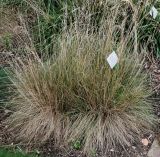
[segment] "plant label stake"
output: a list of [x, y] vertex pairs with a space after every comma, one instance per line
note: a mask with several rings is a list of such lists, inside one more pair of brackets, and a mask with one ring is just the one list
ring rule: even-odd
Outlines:
[[108, 57], [106, 55], [106, 59], [111, 69], [113, 69], [118, 62], [118, 57], [116, 53], [115, 52], [114, 50]]
[[155, 20], [158, 14], [158, 10], [153, 6], [150, 11], [150, 14]]

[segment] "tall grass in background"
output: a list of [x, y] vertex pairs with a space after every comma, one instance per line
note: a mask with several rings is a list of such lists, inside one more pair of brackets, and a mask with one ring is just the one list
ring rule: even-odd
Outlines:
[[55, 43], [56, 39], [55, 38], [55, 33], [57, 37], [62, 30], [64, 19], [67, 26], [76, 21], [75, 11], [75, 5], [77, 9], [83, 10], [83, 13], [88, 13], [88, 16], [92, 16], [88, 19], [90, 20], [88, 24], [96, 31], [98, 30], [101, 24], [102, 19], [110, 12], [109, 7], [114, 4], [121, 2], [121, 8], [119, 12], [120, 13], [119, 20], [117, 18], [116, 24], [118, 24], [122, 21], [120, 19], [125, 17], [127, 21], [125, 27], [124, 25], [124, 30], [127, 30], [131, 23], [133, 19], [137, 27], [137, 33], [134, 37], [138, 38], [139, 47], [146, 43], [148, 43], [147, 47], [151, 53], [151, 50], [158, 58], [159, 54], [159, 14], [155, 20], [148, 14], [152, 6], [155, 6], [159, 11], [159, 1], [154, 1], [144, 0], [143, 2], [135, 0], [129, 1], [119, 1], [115, 0], [111, 1], [103, 1], [99, 0], [93, 1], [83, 1], [75, 0], [77, 1], [69, 0], [65, 1], [59, 0], [56, 1], [49, 0], [45, 1], [24, 1], [32, 10], [37, 16], [37, 24], [33, 28], [33, 36], [36, 46], [38, 50], [42, 54], [44, 54], [44, 51], [49, 54], [53, 54], [53, 47]]
[[[51, 54], [55, 53], [54, 51], [54, 47], [57, 39], [61, 33], [62, 30], [65, 22], [65, 26], [68, 27], [73, 23], [77, 21], [76, 16], [76, 14], [77, 10], [81, 10], [81, 11], [83, 15], [87, 14], [88, 18], [85, 18], [84, 22], [81, 18], [81, 26], [83, 26], [83, 22], [87, 23], [88, 21], [88, 25], [85, 24], [84, 27], [92, 27], [93, 31], [97, 32], [100, 27], [101, 23], [101, 22], [106, 15], [110, 12], [110, 6], [114, 5], [115, 4], [120, 2], [116, 0], [112, 1], [103, 1], [97, 0], [93, 2], [94, 1], [89, 1], [81, 0], [83, 1], [75, 0], [77, 1], [70, 0], [64, 1], [60, 0], [54, 1], [50, 0], [44, 1], [36, 1], [24, 0], [20, 2], [15, 0], [15, 2], [10, 2], [6, 0], [4, 0], [5, 7], [10, 5], [15, 6], [14, 4], [17, 4], [17, 7], [20, 12], [28, 23], [28, 25], [26, 22], [27, 28], [28, 30], [34, 43], [39, 55]], [[117, 18], [116, 24], [120, 24], [118, 23], [121, 22], [121, 18], [124, 18], [124, 15], [127, 21], [125, 28], [127, 30], [129, 26], [131, 21], [130, 20], [136, 10], [134, 10], [134, 5], [133, 7], [130, 3], [122, 2], [121, 3], [121, 7], [119, 13], [120, 15], [118, 20]], [[130, 13], [130, 17], [125, 16]], [[34, 19], [33, 21], [30, 19]]]
[[[123, 29], [127, 30], [130, 25], [132, 19], [136, 23], [137, 29], [137, 33], [134, 38], [138, 38], [139, 47], [143, 46], [147, 46], [148, 51], [154, 53], [158, 58], [159, 54], [159, 23], [159, 14], [155, 20], [148, 14], [152, 6], [155, 6], [159, 11], [159, 0], [154, 1], [146, 0], [142, 1], [134, 0], [129, 1], [125, 0], [118, 1], [116, 0], [111, 1], [109, 0], [100, 1], [102, 0], [91, 1], [79, 0], [66, 0], [68, 1], [58, 0], [55, 1], [51, 0], [36, 0], [38, 1], [25, 0], [21, 1], [17, 0], [12, 1], [4, 0], [0, 3], [6, 7], [11, 6], [17, 7], [20, 12], [24, 17], [27, 22], [26, 23], [28, 30], [29, 31], [39, 55], [51, 54], [55, 53], [54, 48], [57, 39], [64, 25], [63, 22], [65, 21], [67, 26], [76, 21], [75, 13], [77, 9], [83, 10], [83, 13], [88, 13], [90, 21], [89, 23], [96, 32], [101, 24], [100, 22], [103, 18], [105, 16], [110, 12], [109, 7], [112, 5], [120, 2], [122, 4], [120, 12], [121, 14], [119, 17], [120, 19], [125, 17], [127, 22]], [[116, 22], [118, 25], [121, 20], [117, 20]]]
[[[79, 8], [75, 7], [72, 11], [74, 21], [69, 19], [70, 24], [68, 24], [67, 11], [62, 24], [62, 28], [53, 48], [54, 54], [44, 62], [36, 53], [34, 57], [23, 60], [19, 59], [12, 64], [12, 72], [10, 77], [15, 89], [14, 97], [10, 102], [15, 111], [8, 120], [11, 130], [15, 132], [18, 138], [24, 142], [33, 142], [42, 143], [53, 136], [57, 145], [63, 145], [67, 146], [76, 141], [80, 141], [83, 152], [89, 155], [93, 150], [105, 154], [112, 148], [116, 149], [127, 146], [139, 139], [139, 135], [145, 130], [150, 128], [154, 122], [154, 116], [152, 112], [152, 107], [150, 103], [147, 99], [152, 92], [148, 86], [148, 79], [147, 74], [143, 72], [143, 58], [137, 54], [144, 52], [144, 49], [138, 49], [138, 42], [136, 37], [136, 32], [135, 18], [137, 11], [133, 9], [135, 7], [129, 6], [133, 15], [129, 17], [130, 24], [128, 26], [128, 21], [126, 15], [128, 12], [128, 3], [106, 1], [101, 19], [99, 20], [96, 29], [92, 18], [90, 10], [86, 9], [91, 7], [90, 2], [84, 1]], [[118, 54], [119, 62], [115, 68], [111, 70], [105, 58], [114, 50]]]

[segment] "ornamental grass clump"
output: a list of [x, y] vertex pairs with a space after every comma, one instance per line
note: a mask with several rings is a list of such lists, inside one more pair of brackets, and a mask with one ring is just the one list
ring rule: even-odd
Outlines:
[[142, 65], [137, 56], [130, 52], [131, 51], [126, 43], [128, 41], [123, 41], [117, 45], [116, 50], [119, 58], [119, 62], [114, 69], [111, 69], [106, 61], [106, 58], [113, 49], [113, 41], [108, 41], [108, 37], [101, 37], [93, 35], [87, 36], [79, 33], [78, 36], [71, 35], [63, 38], [58, 56], [45, 63], [39, 60], [36, 62], [29, 59], [27, 64], [18, 64], [14, 70], [11, 79], [15, 88], [15, 96], [11, 102], [15, 108], [13, 115], [9, 118], [9, 122], [13, 128], [17, 133], [17, 137], [30, 142], [37, 141], [42, 142], [53, 136], [56, 142], [60, 144], [68, 144], [76, 140], [80, 140], [83, 146], [84, 151], [87, 152], [94, 149], [102, 151], [108, 151], [108, 149], [114, 147], [119, 144], [122, 146], [129, 145], [130, 143], [138, 138], [138, 134], [152, 124], [153, 117], [151, 104], [147, 101], [147, 97], [151, 94], [147, 82], [147, 76], [142, 70]]
[[[77, 16], [77, 21], [69, 29], [65, 27], [55, 46], [57, 53], [47, 60], [43, 61], [35, 53], [35, 57], [25, 59], [25, 62], [18, 60], [13, 64], [11, 77], [15, 93], [13, 98], [10, 102], [14, 108], [15, 112], [9, 117], [8, 122], [12, 131], [17, 133], [17, 138], [25, 142], [35, 142], [42, 143], [52, 137], [54, 138], [56, 144], [68, 146], [76, 141], [81, 144], [81, 148], [86, 154], [90, 154], [93, 150], [105, 154], [113, 147], [115, 151], [119, 146], [123, 147], [128, 146], [139, 138], [140, 133], [151, 127], [154, 121], [151, 104], [147, 99], [151, 93], [150, 89], [147, 83], [148, 81], [147, 75], [143, 70], [143, 57], [138, 55], [136, 42], [132, 38], [135, 32], [134, 23], [125, 33], [123, 28], [125, 20], [119, 25], [116, 24], [117, 7], [115, 10], [107, 16], [106, 20], [104, 19], [97, 33], [90, 27], [81, 26]], [[118, 56], [118, 62], [115, 67], [111, 69], [106, 59], [114, 50]]]

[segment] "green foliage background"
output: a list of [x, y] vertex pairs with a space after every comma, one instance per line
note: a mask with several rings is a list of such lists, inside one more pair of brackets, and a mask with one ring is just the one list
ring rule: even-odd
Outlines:
[[34, 155], [28, 155], [24, 153], [22, 153], [18, 151], [11, 151], [4, 149], [0, 149], [0, 157], [39, 157], [33, 154]]

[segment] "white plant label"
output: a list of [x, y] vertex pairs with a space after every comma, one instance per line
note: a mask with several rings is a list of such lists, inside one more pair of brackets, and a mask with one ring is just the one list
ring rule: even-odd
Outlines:
[[118, 57], [115, 51], [114, 51], [107, 57], [106, 55], [106, 59], [111, 69], [113, 69], [118, 62]]
[[150, 14], [155, 20], [158, 14], [158, 10], [153, 6], [150, 11]]

